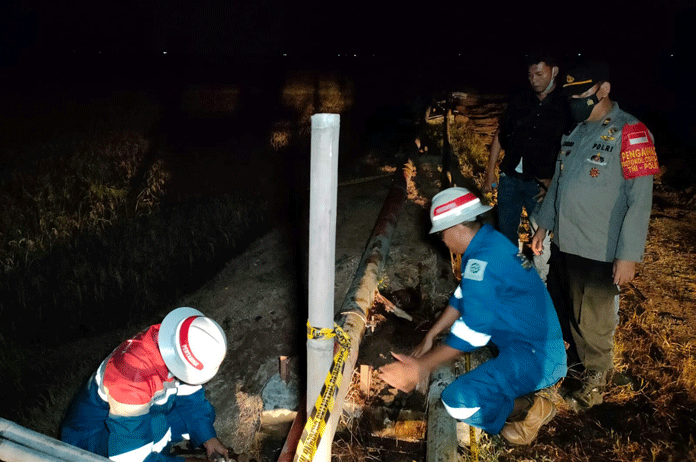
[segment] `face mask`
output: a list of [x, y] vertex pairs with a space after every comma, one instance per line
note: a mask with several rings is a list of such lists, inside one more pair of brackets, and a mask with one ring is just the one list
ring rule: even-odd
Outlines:
[[576, 122], [583, 122], [589, 118], [594, 108], [600, 101], [597, 97], [596, 93], [584, 98], [569, 98], [569, 103], [571, 115]]
[[543, 95], [547, 94], [551, 89], [554, 83], [554, 81], [556, 74], [553, 70], [552, 73], [552, 77], [548, 85], [541, 93]]

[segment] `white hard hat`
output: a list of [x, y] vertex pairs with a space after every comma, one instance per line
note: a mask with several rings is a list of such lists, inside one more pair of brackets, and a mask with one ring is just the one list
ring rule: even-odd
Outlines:
[[460, 223], [467, 221], [472, 221], [477, 216], [491, 209], [492, 206], [483, 205], [477, 196], [465, 188], [459, 187], [451, 187], [440, 192], [433, 197], [430, 211], [430, 215], [432, 226], [430, 233], [439, 232]]
[[162, 322], [158, 336], [158, 347], [166, 365], [173, 375], [183, 382], [194, 385], [202, 384], [210, 380], [217, 372], [219, 367], [225, 356], [227, 348], [226, 336], [217, 322], [205, 316], [198, 310], [188, 307], [182, 307], [174, 310], [167, 315]]

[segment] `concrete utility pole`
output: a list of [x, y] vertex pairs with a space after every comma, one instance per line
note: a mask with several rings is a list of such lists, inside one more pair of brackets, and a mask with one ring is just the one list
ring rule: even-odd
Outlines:
[[[316, 114], [311, 117], [312, 128], [311, 137], [310, 204], [309, 230], [308, 313], [309, 324], [316, 329], [333, 329], [334, 325], [335, 240], [336, 228], [338, 150], [339, 146], [340, 114]], [[312, 408], [319, 395], [332, 362], [334, 338], [307, 339], [307, 415], [311, 414]], [[331, 444], [319, 445], [313, 461], [330, 462]]]

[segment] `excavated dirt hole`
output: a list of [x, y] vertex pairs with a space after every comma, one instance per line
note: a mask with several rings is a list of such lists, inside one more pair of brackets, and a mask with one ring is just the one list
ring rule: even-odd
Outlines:
[[390, 387], [379, 378], [378, 367], [393, 361], [390, 352], [408, 353], [414, 349], [432, 323], [433, 303], [421, 295], [419, 288], [408, 288], [393, 292], [382, 291], [381, 295], [413, 319], [409, 320], [395, 314], [387, 304], [376, 301], [368, 319], [366, 332], [362, 342], [351, 386], [346, 397], [343, 415], [334, 439], [333, 452], [335, 460], [375, 460], [404, 461], [421, 460], [425, 458], [425, 445], [427, 425], [427, 396], [420, 392], [405, 394]]

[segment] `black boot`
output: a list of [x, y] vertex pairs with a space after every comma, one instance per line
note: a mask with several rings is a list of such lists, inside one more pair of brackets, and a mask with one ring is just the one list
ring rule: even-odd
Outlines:
[[566, 399], [570, 407], [577, 411], [588, 409], [603, 402], [603, 394], [606, 384], [607, 371], [602, 371], [586, 370], [582, 376], [582, 388], [571, 393]]

